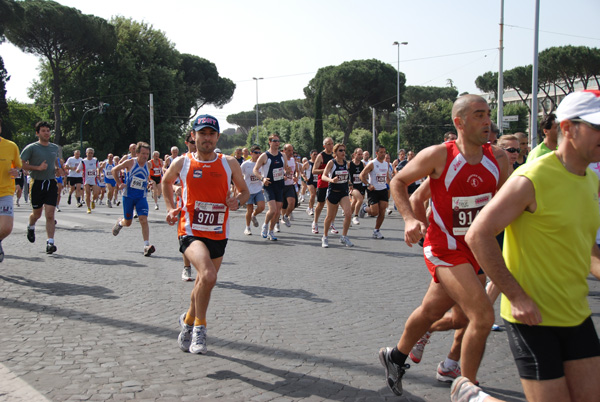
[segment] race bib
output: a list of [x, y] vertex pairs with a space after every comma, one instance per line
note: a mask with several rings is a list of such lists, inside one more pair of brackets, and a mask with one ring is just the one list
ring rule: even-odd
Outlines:
[[253, 175], [251, 175], [250, 178], [250, 182], [258, 182], [259, 180], [257, 176]]
[[487, 193], [479, 195], [466, 197], [452, 197], [453, 221], [453, 235], [458, 236], [464, 236], [477, 215], [486, 204], [492, 199], [492, 193]]
[[160, 176], [162, 172], [162, 169], [160, 168], [153, 168], [154, 176]]
[[274, 168], [273, 171], [273, 180], [276, 181], [283, 180], [284, 178], [284, 168], [282, 167], [280, 168]]
[[360, 178], [360, 174], [354, 174], [353, 177], [353, 183], [356, 184], [362, 184], [362, 182]]
[[136, 177], [132, 177], [132, 178], [130, 186], [131, 188], [139, 190], [145, 190], [146, 186], [146, 180]]
[[90, 177], [95, 177], [97, 172], [94, 170], [88, 170], [87, 172], [87, 176]]
[[386, 183], [387, 175], [388, 174], [378, 174], [377, 173], [376, 178], [377, 183]]
[[196, 201], [193, 214], [192, 229], [198, 231], [215, 232], [219, 233], [223, 231], [223, 226], [225, 219], [225, 214], [227, 210], [227, 206], [223, 204], [204, 202]]
[[106, 170], [105, 173], [105, 177], [108, 179], [113, 179], [113, 176], [111, 170]]
[[349, 175], [347, 171], [339, 171], [341, 172], [337, 172], [336, 176], [339, 178], [338, 181], [338, 183], [347, 183], [348, 181], [348, 177]]

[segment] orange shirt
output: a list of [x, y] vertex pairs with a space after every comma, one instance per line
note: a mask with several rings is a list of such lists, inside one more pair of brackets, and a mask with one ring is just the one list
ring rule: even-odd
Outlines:
[[229, 232], [229, 223], [228, 219], [229, 211], [226, 205], [226, 199], [229, 192], [229, 185], [232, 173], [227, 160], [219, 153], [213, 161], [200, 161], [194, 158], [193, 153], [187, 153], [180, 174], [182, 186], [182, 199], [183, 205], [178, 228], [178, 236], [190, 235], [215, 240], [223, 240], [228, 238]]

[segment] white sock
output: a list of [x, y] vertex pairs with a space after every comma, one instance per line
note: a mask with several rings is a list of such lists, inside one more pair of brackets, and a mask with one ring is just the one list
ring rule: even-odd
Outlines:
[[150, 246], [150, 242], [148, 241], [144, 241], [144, 245], [146, 246]]
[[455, 368], [458, 364], [458, 362], [447, 357], [443, 363], [443, 366], [447, 369], [451, 369]]
[[53, 238], [49, 238], [47, 241], [47, 243], [54, 244], [54, 240]]

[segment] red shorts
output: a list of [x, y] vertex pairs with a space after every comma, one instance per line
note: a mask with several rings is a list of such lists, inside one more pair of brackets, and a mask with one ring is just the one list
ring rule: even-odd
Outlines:
[[470, 250], [459, 249], [457, 250], [450, 250], [442, 248], [434, 250], [431, 245], [424, 245], [424, 252], [425, 262], [429, 271], [432, 276], [435, 283], [440, 283], [436, 275], [436, 267], [452, 267], [457, 265], [466, 264], [472, 265], [476, 274], [483, 274], [481, 268]]

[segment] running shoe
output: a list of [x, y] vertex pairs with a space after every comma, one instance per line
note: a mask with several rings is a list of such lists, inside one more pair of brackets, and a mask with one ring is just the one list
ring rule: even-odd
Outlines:
[[393, 208], [389, 207], [387, 209], [387, 215], [391, 215], [393, 211]]
[[384, 237], [378, 229], [375, 229], [373, 232], [373, 238], [376, 239], [384, 239]]
[[35, 241], [35, 229], [33, 228], [28, 227], [27, 230], [27, 239], [30, 241], [28, 242], [34, 243]]
[[314, 221], [312, 224], [312, 233], [314, 234], [318, 234], [319, 232], [318, 226]]
[[244, 231], [244, 235], [252, 235], [250, 227], [246, 227]]
[[57, 251], [57, 248], [54, 243], [51, 243], [47, 242], [46, 251], [47, 254], [51, 254]]
[[136, 212], [133, 216], [134, 220], [135, 219], [139, 218], [138, 214]]
[[81, 208], [83, 205], [82, 201], [81, 203], [80, 201], [77, 205], [78, 208]]
[[91, 214], [91, 209], [89, 208], [87, 208], [87, 214]]
[[503, 331], [502, 330], [502, 329], [499, 325], [495, 324], [493, 324], [491, 330], [497, 332]]
[[311, 213], [311, 209], [312, 208], [308, 207], [306, 209], [307, 216], [308, 214], [310, 217]]
[[268, 240], [273, 241], [277, 241], [277, 237], [275, 236], [273, 231], [269, 231], [267, 237]]
[[178, 344], [180, 349], [185, 352], [189, 352], [192, 338], [192, 334], [194, 327], [185, 323], [186, 312], [185, 312], [179, 316], [179, 324], [181, 331], [178, 337]]
[[61, 209], [57, 206], [56, 205], [56, 210], [57, 212], [61, 212]]
[[113, 236], [117, 236], [122, 228], [122, 226], [120, 224], [120, 218], [114, 226], [113, 225], [112, 232]]
[[280, 232], [280, 225], [278, 221], [275, 225], [274, 230], [276, 232]]
[[401, 396], [403, 392], [401, 380], [406, 371], [410, 366], [406, 364], [403, 367], [393, 362], [391, 358], [392, 347], [384, 347], [379, 350], [379, 359], [382, 365], [384, 366], [386, 375], [386, 381], [388, 386], [393, 393], [398, 396]]
[[91, 209], [95, 209], [95, 201], [92, 201], [91, 204]]
[[346, 246], [347, 247], [353, 247], [354, 245], [349, 239], [347, 236], [341, 236], [340, 239], [340, 243]]
[[112, 208], [112, 205], [111, 200], [108, 200], [107, 202], [107, 206], [108, 208]]
[[431, 333], [426, 332], [417, 342], [413, 347], [409, 355], [410, 359], [415, 363], [419, 363], [422, 358], [425, 346], [427, 344], [430, 342]]
[[335, 227], [333, 223], [332, 222], [330, 230], [331, 234], [338, 234], [339, 232]]
[[438, 381], [442, 382], [451, 383], [457, 378], [461, 376], [461, 372], [460, 365], [456, 364], [455, 368], [450, 369], [446, 369], [443, 363], [445, 362], [441, 362], [438, 364], [436, 377]]
[[194, 326], [192, 332], [192, 337], [189, 349], [189, 353], [200, 354], [207, 354], [206, 338], [207, 332], [205, 325], [201, 325], [199, 326]]
[[357, 216], [355, 216], [351, 219], [353, 220], [351, 221], [353, 225], [360, 225], [360, 222]]
[[259, 225], [259, 223], [256, 217], [256, 216], [253, 215], [251, 219], [254, 226], [254, 227], [258, 227]]
[[329, 237], [323, 236], [322, 237], [322, 248], [327, 248], [329, 247], [328, 238]]
[[267, 238], [268, 234], [268, 228], [266, 224], [263, 224], [262, 227], [261, 235], [263, 238]]
[[290, 218], [288, 216], [284, 215], [283, 214], [282, 219], [283, 221], [286, 226], [287, 227], [291, 227], [291, 225]]
[[1, 263], [4, 259], [4, 253], [1, 242], [0, 240], [0, 261]]
[[191, 275], [191, 267], [184, 267], [183, 269], [181, 279], [182, 277], [182, 281], [192, 281], [194, 280]]
[[20, 204], [18, 199], [16, 202], [17, 207], [20, 207]]
[[158, 204], [155, 204], [155, 205], [154, 209], [157, 210], [159, 210], [159, 208]]
[[289, 220], [291, 221], [295, 221], [294, 220], [293, 212], [290, 212], [288, 216], [289, 216]]
[[468, 378], [461, 376], [453, 381], [451, 388], [451, 402], [468, 402], [475, 399], [480, 396], [480, 392], [484, 392], [478, 386], [471, 382]]
[[364, 205], [360, 208], [359, 212], [359, 216], [361, 219], [365, 217], [366, 211], [366, 205], [362, 204]]
[[121, 202], [122, 201], [116, 201], [116, 205], [119, 206], [120, 206]]
[[143, 251], [144, 256], [148, 257], [152, 256], [150, 255], [155, 252], [155, 248], [153, 245], [149, 245], [144, 247], [144, 253]]
[[72, 196], [70, 195], [69, 194], [67, 202], [69, 206], [70, 205], [71, 205], [72, 200]]

